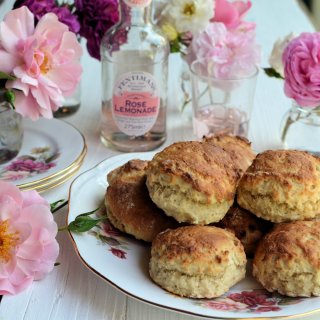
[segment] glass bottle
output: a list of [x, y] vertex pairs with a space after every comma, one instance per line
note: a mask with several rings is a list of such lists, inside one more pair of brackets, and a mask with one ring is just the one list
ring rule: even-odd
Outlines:
[[151, 0], [120, 0], [120, 22], [108, 31], [102, 40], [101, 49], [102, 71], [102, 121], [101, 140], [106, 146], [110, 145], [119, 150], [128, 152], [139, 151], [146, 151], [154, 149], [163, 143], [166, 138], [167, 81], [169, 46], [166, 38], [160, 34], [151, 22]]

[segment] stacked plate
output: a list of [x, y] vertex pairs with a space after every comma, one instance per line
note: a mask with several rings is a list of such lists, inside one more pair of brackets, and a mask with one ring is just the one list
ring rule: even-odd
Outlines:
[[42, 192], [53, 188], [63, 183], [73, 176], [80, 168], [85, 157], [87, 149], [84, 137], [78, 130], [68, 123], [57, 119], [41, 119], [35, 122], [25, 119], [24, 124], [24, 138], [23, 145], [17, 157], [9, 162], [0, 166], [0, 180], [9, 181], [14, 183], [22, 190], [35, 190]]

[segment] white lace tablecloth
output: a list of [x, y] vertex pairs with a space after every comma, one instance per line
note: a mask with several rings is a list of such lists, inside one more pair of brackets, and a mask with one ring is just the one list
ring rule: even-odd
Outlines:
[[[194, 317], [183, 315], [153, 307], [128, 297], [118, 291], [85, 268], [78, 258], [68, 236], [65, 232], [61, 232], [58, 236], [61, 252], [58, 260], [61, 264], [43, 280], [36, 282], [26, 291], [16, 296], [4, 296], [0, 305], [0, 320], [42, 320], [57, 319], [61, 320], [86, 319], [94, 320], [98, 319], [111, 320], [171, 320], [194, 319]], [[83, 58], [84, 75], [82, 83], [82, 100], [80, 110], [75, 115], [64, 119], [74, 125], [84, 134], [88, 148], [88, 153], [80, 172], [86, 171], [101, 161], [118, 153], [103, 146], [100, 141], [99, 136], [100, 104], [100, 63], [89, 56], [86, 52]], [[268, 56], [275, 40], [292, 32], [313, 31], [314, 27], [296, 0], [253, 0], [253, 6], [246, 20], [257, 22], [257, 38], [263, 49], [262, 66], [267, 66]], [[284, 96], [281, 80], [268, 78], [261, 71], [258, 78], [254, 110], [251, 122], [250, 136], [255, 150], [261, 150], [281, 147], [279, 136], [279, 130], [281, 119], [290, 106], [290, 100]], [[180, 61], [178, 56], [171, 56], [170, 61], [170, 83], [169, 87], [171, 91], [168, 109], [168, 137], [165, 146], [175, 141], [191, 139], [192, 135], [191, 125], [187, 114], [181, 114], [178, 109], [178, 98], [175, 90], [178, 84], [179, 65]], [[67, 197], [71, 180], [63, 185], [43, 194], [50, 202]], [[56, 214], [56, 219], [60, 226], [65, 224], [67, 208], [65, 207]], [[0, 19], [10, 8], [13, 1], [5, 0], [0, 7]], [[305, 319], [319, 319], [320, 315], [314, 315]]]

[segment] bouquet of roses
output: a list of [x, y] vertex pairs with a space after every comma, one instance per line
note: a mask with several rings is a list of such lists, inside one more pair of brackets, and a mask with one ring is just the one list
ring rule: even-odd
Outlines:
[[75, 33], [79, 37], [84, 37], [87, 41], [87, 48], [90, 55], [100, 61], [100, 46], [101, 40], [106, 31], [119, 20], [118, 5], [118, 0], [76, 0], [72, 3], [68, 2], [52, 0], [15, 0], [14, 9], [23, 6], [27, 6], [31, 12], [35, 15], [36, 23], [44, 15], [51, 12], [56, 14], [60, 22], [66, 24], [71, 32]]
[[303, 33], [298, 36], [291, 34], [282, 39], [279, 39], [274, 45], [269, 61], [271, 68], [264, 69], [267, 75], [274, 77], [279, 78], [284, 80], [284, 91], [286, 96], [294, 100], [296, 107], [292, 111], [284, 124], [281, 136], [282, 143], [285, 143], [290, 126], [299, 120], [306, 120], [313, 114], [320, 115], [320, 33], [314, 32], [312, 33]]
[[251, 1], [237, 1], [231, 2], [227, 0], [170, 0], [161, 9], [157, 14], [157, 20], [170, 42], [172, 52], [181, 52], [185, 57], [189, 65], [195, 60], [202, 60], [205, 64], [209, 63], [214, 65], [214, 70], [216, 78], [228, 78], [250, 73], [253, 68], [258, 63], [260, 56], [260, 48], [255, 42], [255, 24], [243, 20], [243, 18], [251, 7]]
[[290, 98], [294, 99], [299, 106], [305, 108], [315, 108], [320, 106], [320, 37], [320, 33], [316, 32], [312, 33], [303, 33], [298, 36], [291, 34], [284, 38], [277, 41], [274, 46], [269, 60], [271, 67], [264, 70], [268, 73], [266, 74], [284, 79], [284, 93]]

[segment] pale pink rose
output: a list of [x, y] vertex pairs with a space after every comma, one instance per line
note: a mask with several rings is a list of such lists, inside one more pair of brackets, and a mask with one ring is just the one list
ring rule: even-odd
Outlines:
[[244, 31], [241, 29], [227, 29], [223, 23], [210, 23], [205, 30], [193, 38], [187, 57], [187, 61], [190, 63], [195, 60], [201, 60], [208, 70], [208, 75], [213, 76], [218, 79], [235, 79], [250, 75], [255, 71], [256, 66], [259, 62], [260, 58], [260, 48], [255, 41], [255, 31]]
[[215, 0], [215, 10], [214, 17], [210, 20], [213, 22], [220, 22], [224, 23], [227, 28], [237, 28], [241, 24], [246, 25], [246, 28], [254, 28], [255, 24], [247, 22], [242, 21], [243, 17], [248, 11], [252, 5], [251, 1], [235, 1], [231, 2], [226, 0]]
[[52, 270], [59, 253], [59, 247], [55, 238], [57, 234], [57, 226], [50, 211], [49, 204], [35, 191], [20, 192], [18, 188], [12, 184], [0, 181], [0, 240], [1, 244], [0, 257], [0, 294], [16, 294], [20, 292], [30, 285], [33, 280], [39, 280]]
[[313, 33], [303, 33], [291, 41], [285, 49], [282, 57], [284, 66], [285, 83], [284, 88], [285, 94], [289, 97], [294, 99], [297, 103], [299, 105], [303, 107], [316, 107], [320, 105], [320, 33], [315, 32]]
[[38, 119], [41, 116], [47, 118], [52, 118], [52, 114], [62, 104], [64, 97], [72, 94], [81, 78], [82, 69], [80, 63], [80, 58], [82, 54], [82, 50], [74, 33], [68, 31], [68, 26], [60, 22], [55, 14], [51, 13], [46, 14], [39, 21], [35, 28], [34, 25], [34, 16], [26, 6], [8, 12], [0, 26], [0, 70], [13, 75], [18, 79], [6, 83], [7, 88], [17, 89], [15, 105], [17, 112], [34, 120]]

